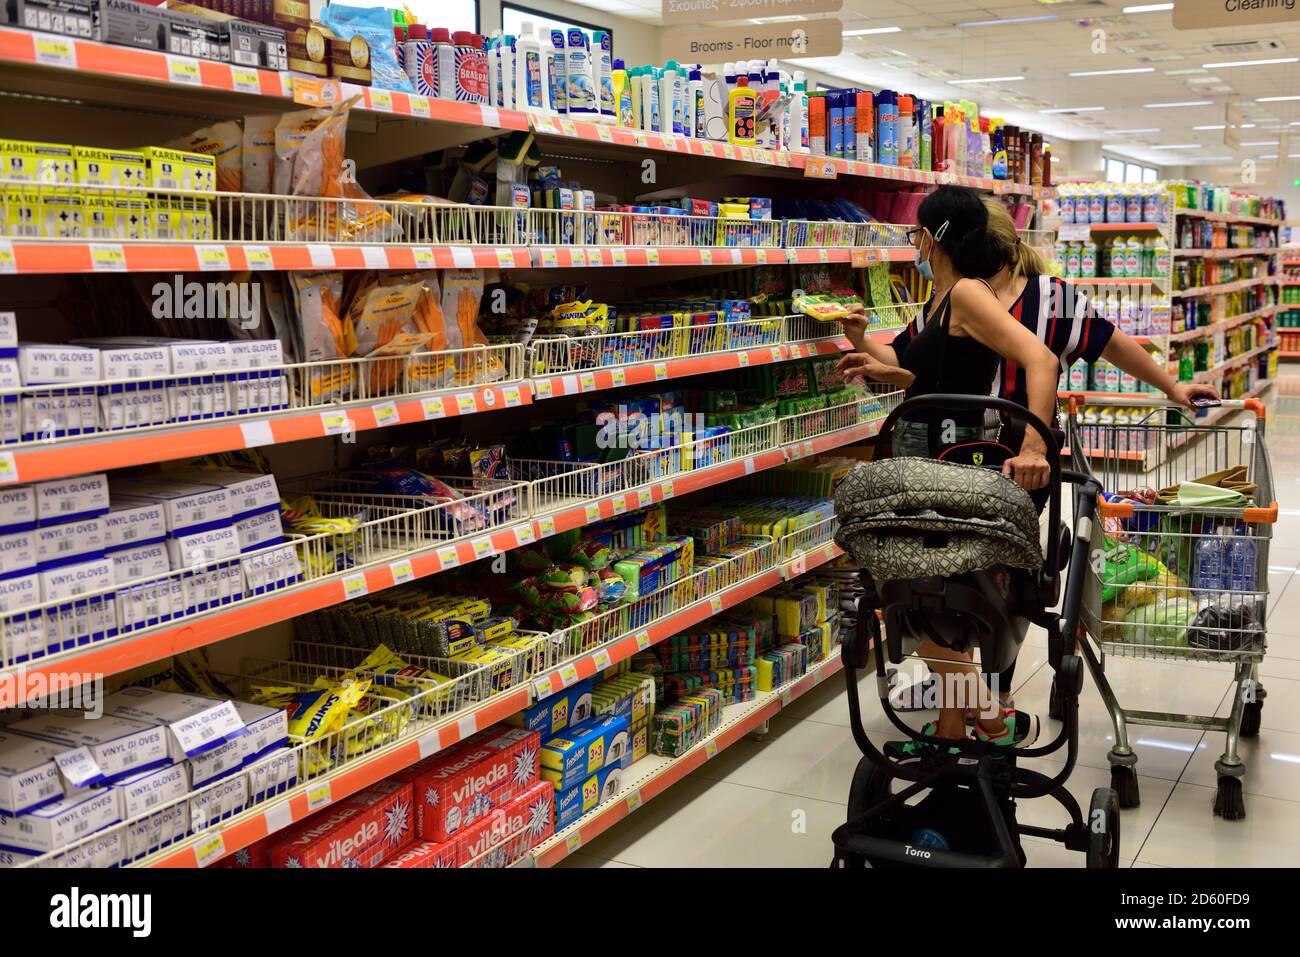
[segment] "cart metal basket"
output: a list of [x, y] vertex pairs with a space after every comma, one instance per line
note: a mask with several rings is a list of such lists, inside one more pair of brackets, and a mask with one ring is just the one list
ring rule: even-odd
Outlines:
[[[1070, 419], [1070, 452], [1078, 467], [1095, 475], [1104, 490], [1091, 531], [1090, 568], [1082, 601], [1080, 646], [1115, 726], [1115, 745], [1107, 756], [1112, 766], [1112, 784], [1123, 808], [1139, 805], [1135, 755], [1130, 744], [1129, 725], [1224, 731], [1227, 746], [1215, 765], [1219, 780], [1214, 812], [1228, 820], [1245, 817], [1242, 783], [1245, 767], [1238, 754], [1238, 737], [1258, 735], [1265, 692], [1257, 677], [1266, 647], [1268, 549], [1277, 510], [1264, 432], [1264, 406], [1253, 400], [1224, 401], [1211, 415], [1244, 409], [1251, 416], [1232, 424], [1200, 424], [1166, 401], [1115, 401], [1120, 412], [1104, 421]], [[1220, 717], [1128, 709], [1120, 705], [1105, 675], [1106, 656], [1225, 663], [1233, 667], [1234, 697], [1229, 715]]]

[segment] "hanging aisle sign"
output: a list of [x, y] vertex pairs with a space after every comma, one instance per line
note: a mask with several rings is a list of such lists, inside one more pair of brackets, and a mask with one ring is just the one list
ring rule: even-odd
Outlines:
[[736, 24], [726, 27], [704, 28], [696, 26], [665, 30], [661, 38], [661, 53], [664, 58], [687, 62], [716, 63], [733, 60], [835, 56], [842, 52], [842, 22], [838, 19], [810, 19], [800, 21], [763, 24]]
[[842, 9], [843, 0], [661, 0], [661, 19], [668, 25], [679, 23], [698, 23], [702, 21], [721, 21], [801, 14], [837, 12]]
[[1179, 0], [1172, 13], [1172, 25], [1179, 30], [1214, 28], [1251, 27], [1266, 24], [1287, 23], [1300, 24], [1300, 5], [1293, 0]]

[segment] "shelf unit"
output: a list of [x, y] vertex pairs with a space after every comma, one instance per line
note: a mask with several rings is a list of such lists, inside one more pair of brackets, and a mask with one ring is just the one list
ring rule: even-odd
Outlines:
[[[14, 704], [22, 705], [33, 678], [70, 670], [111, 675], [506, 552], [574, 528], [871, 438], [897, 395], [890, 393], [872, 410], [867, 399], [738, 431], [726, 455], [712, 439], [691, 443], [691, 467], [638, 473], [600, 495], [566, 496], [558, 482], [542, 478], [475, 492], [511, 499], [504, 518], [488, 527], [446, 535], [445, 506], [432, 506], [420, 518], [432, 532], [369, 548], [358, 565], [103, 640], [20, 660], [6, 616], [0, 616], [0, 679], [26, 675]], [[412, 388], [198, 422], [176, 422], [0, 446], [0, 484], [24, 483], [474, 415], [530, 408], [556, 399], [840, 352], [849, 344], [799, 316], [754, 320], [744, 334], [714, 347], [634, 361], [554, 366], [544, 346], [494, 345], [454, 359], [456, 381], [428, 392]], [[0, 276], [38, 278], [58, 275], [345, 270], [565, 270], [735, 267], [846, 262], [855, 268], [914, 259], [901, 227], [875, 224], [823, 246], [797, 243], [779, 222], [762, 242], [740, 245], [635, 242], [594, 245], [537, 242], [555, 225], [554, 211], [529, 211], [526, 229], [511, 229], [517, 211], [459, 207], [456, 214], [496, 219], [474, 237], [421, 232], [402, 242], [350, 242], [339, 236], [265, 238], [220, 229], [203, 241], [57, 240], [0, 236]], [[832, 519], [813, 530], [758, 544], [706, 590], [701, 575], [687, 603], [670, 605], [668, 590], [648, 599], [645, 622], [620, 632], [558, 634], [541, 668], [519, 666], [510, 687], [479, 697], [458, 676], [449, 690], [423, 695], [421, 716], [395, 738], [220, 818], [133, 861], [132, 866], [189, 867], [209, 865], [442, 749], [727, 608], [839, 557]], [[745, 174], [781, 180], [847, 178], [857, 186], [916, 191], [947, 182], [1034, 200], [1051, 199], [1056, 190], [655, 134], [342, 84], [341, 97], [359, 97], [355, 110], [367, 135], [350, 139], [348, 152], [360, 171], [514, 131], [532, 131], [544, 151], [584, 160], [632, 164], [651, 151], [681, 170], [682, 183]], [[158, 123], [209, 121], [299, 108], [293, 75], [0, 27], [0, 81], [20, 99], [47, 104], [50, 125], [95, 110], [136, 110]], [[785, 687], [728, 710], [722, 730], [676, 761], [646, 759], [640, 800], [648, 799], [840, 668], [834, 654]], [[97, 863], [103, 832], [48, 856], [40, 863], [71, 866]], [[873, 335], [888, 338], [914, 315], [916, 306], [887, 308]], [[215, 194], [219, 203], [273, 211], [280, 199]], [[328, 371], [299, 365], [262, 369], [298, 383]], [[617, 820], [604, 806], [578, 825], [589, 836]], [[363, 382], [366, 360], [341, 360], [355, 379]], [[631, 236], [645, 221], [628, 214], [620, 221]], [[529, 857], [552, 864], [555, 848], [549, 844]], [[198, 791], [175, 803], [186, 812]]]

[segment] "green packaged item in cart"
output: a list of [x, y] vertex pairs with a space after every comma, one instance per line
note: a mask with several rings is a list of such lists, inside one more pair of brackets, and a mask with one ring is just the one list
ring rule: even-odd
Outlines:
[[1106, 546], [1103, 556], [1103, 561], [1101, 601], [1111, 601], [1126, 585], [1156, 577], [1164, 567], [1158, 560], [1126, 543], [1106, 539]]

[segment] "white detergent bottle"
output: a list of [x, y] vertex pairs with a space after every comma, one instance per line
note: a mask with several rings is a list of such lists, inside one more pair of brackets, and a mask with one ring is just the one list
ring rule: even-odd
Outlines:
[[500, 53], [502, 84], [502, 106], [506, 109], [516, 109], [515, 81], [515, 44], [517, 38], [513, 35], [503, 35], [501, 44]]
[[659, 80], [657, 75], [658, 71], [652, 66], [643, 67], [643, 72], [639, 78], [642, 86], [641, 102], [642, 106], [643, 129], [648, 132], [661, 132], [660, 117]]
[[801, 70], [793, 73], [792, 108], [795, 112], [790, 124], [792, 134], [789, 149], [796, 152], [809, 153], [809, 133], [808, 100], [806, 76]]
[[485, 41], [486, 57], [488, 72], [488, 80], [487, 101], [490, 106], [501, 107], [502, 84], [500, 73], [500, 36], [499, 31], [494, 31], [494, 34]]
[[599, 121], [613, 125], [616, 121], [616, 112], [617, 108], [614, 98], [612, 74], [612, 36], [606, 31], [598, 30], [592, 32], [592, 59], [593, 83], [598, 100]]
[[674, 91], [676, 78], [675, 61], [668, 60], [659, 74], [659, 103], [661, 114], [662, 132], [680, 132], [680, 112], [674, 101]]
[[579, 28], [570, 28], [567, 34], [566, 62], [568, 87], [568, 112], [571, 117], [594, 120], [599, 114], [597, 96], [593, 81], [589, 36]]
[[703, 80], [701, 70], [698, 66], [690, 71], [687, 89], [687, 112], [686, 116], [689, 129], [688, 135], [697, 138], [705, 138], [705, 115]]
[[548, 77], [550, 84], [552, 109], [559, 115], [568, 115], [567, 67], [565, 33], [562, 29], [551, 30], [548, 46]]
[[515, 43], [515, 80], [514, 85], [517, 109], [535, 112], [543, 112], [548, 110], [549, 87], [546, 81], [545, 66], [539, 41], [535, 38], [533, 22], [524, 21], [520, 34]]

